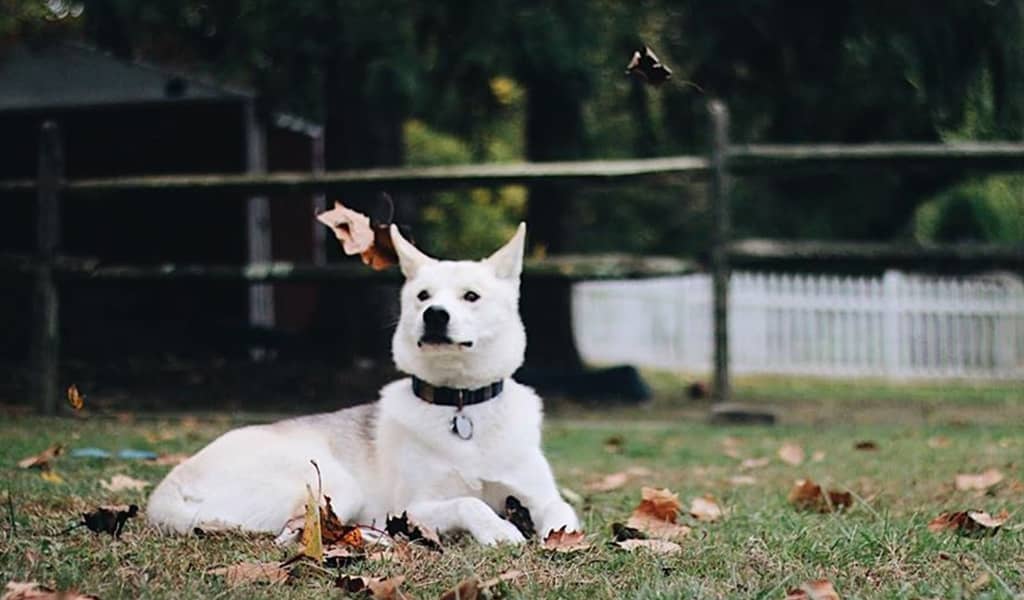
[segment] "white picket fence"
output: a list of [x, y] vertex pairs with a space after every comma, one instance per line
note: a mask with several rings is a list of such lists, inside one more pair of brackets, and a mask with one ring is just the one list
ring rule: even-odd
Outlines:
[[[844, 376], [945, 377], [1024, 379], [1024, 285], [1010, 277], [965, 279], [918, 277], [891, 271], [879, 278], [734, 273], [731, 280], [729, 323], [731, 369], [739, 373], [785, 373]], [[710, 370], [713, 350], [710, 276], [704, 274], [638, 281], [598, 281], [575, 284], [573, 292], [573, 329], [583, 359], [592, 364], [627, 364], [698, 372]]]

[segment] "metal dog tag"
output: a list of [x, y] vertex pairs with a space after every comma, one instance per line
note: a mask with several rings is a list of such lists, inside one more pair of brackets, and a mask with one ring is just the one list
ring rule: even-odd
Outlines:
[[470, 418], [460, 412], [453, 417], [451, 427], [451, 431], [464, 440], [469, 440], [473, 434], [473, 424]]

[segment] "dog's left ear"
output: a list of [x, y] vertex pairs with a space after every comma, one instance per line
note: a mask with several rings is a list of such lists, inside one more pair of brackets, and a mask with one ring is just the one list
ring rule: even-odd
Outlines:
[[492, 267], [499, 278], [518, 279], [522, 271], [526, 231], [526, 224], [521, 221], [516, 232], [509, 242], [483, 261]]

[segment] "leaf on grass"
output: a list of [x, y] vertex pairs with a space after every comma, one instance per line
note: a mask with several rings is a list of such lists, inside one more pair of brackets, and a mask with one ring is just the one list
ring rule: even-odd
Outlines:
[[736, 475], [729, 477], [728, 481], [730, 484], [738, 486], [743, 485], [755, 485], [757, 481], [754, 477], [747, 475]]
[[741, 453], [740, 449], [742, 445], [742, 441], [738, 438], [731, 436], [727, 436], [721, 440], [722, 452], [725, 456], [735, 459], [741, 459]]
[[230, 586], [252, 583], [283, 583], [287, 581], [290, 575], [289, 571], [282, 567], [280, 563], [274, 562], [245, 562], [206, 571], [210, 574], [222, 575]]
[[745, 459], [741, 462], [740, 466], [742, 469], [751, 470], [765, 467], [770, 463], [770, 459], [766, 457], [760, 458], [751, 458]]
[[785, 600], [841, 600], [832, 583], [828, 580], [824, 579], [819, 579], [805, 582], [798, 587], [787, 590]]
[[613, 542], [616, 547], [629, 551], [635, 551], [639, 549], [643, 549], [658, 554], [675, 554], [682, 551], [682, 547], [678, 544], [671, 541], [660, 539], [629, 539]]
[[826, 452], [819, 450], [812, 452], [811, 461], [816, 463], [821, 462], [826, 458]]
[[676, 523], [681, 507], [678, 495], [667, 489], [644, 487], [641, 491], [642, 497], [641, 502], [627, 521], [626, 525], [644, 532], [654, 537], [671, 540], [683, 538], [691, 532], [690, 528]]
[[647, 535], [638, 529], [619, 522], [613, 522], [611, 526], [614, 541], [622, 541], [634, 539], [647, 539]]
[[37, 468], [45, 470], [51, 468], [51, 462], [58, 457], [64, 452], [64, 446], [60, 444], [54, 444], [49, 447], [38, 454], [25, 458], [18, 462], [17, 466], [23, 469]]
[[323, 504], [320, 509], [321, 542], [326, 546], [334, 546], [338, 545], [360, 550], [364, 548], [365, 544], [361, 529], [356, 525], [350, 525], [343, 523], [333, 510], [330, 497], [325, 495]]
[[400, 600], [406, 597], [399, 588], [405, 577], [399, 576], [386, 579], [366, 576], [341, 575], [335, 582], [335, 586], [351, 594], [358, 594], [377, 600]]
[[[359, 254], [364, 264], [368, 265], [375, 270], [383, 270], [397, 263], [397, 255], [390, 238], [390, 216], [383, 223], [372, 223], [369, 217], [357, 211], [347, 208], [340, 202], [336, 201], [333, 208], [317, 215], [316, 219], [331, 229], [341, 244], [345, 253], [349, 255]], [[390, 205], [390, 197], [385, 196], [387, 201]]]
[[476, 600], [481, 596], [480, 582], [478, 578], [474, 577], [470, 577], [461, 581], [453, 588], [445, 592], [441, 595], [440, 600]]
[[78, 411], [82, 409], [84, 405], [84, 396], [79, 391], [76, 385], [73, 384], [67, 388], [67, 399], [70, 406], [76, 411]]
[[938, 533], [950, 531], [968, 537], [982, 537], [994, 535], [1010, 517], [1006, 510], [994, 516], [984, 511], [955, 511], [941, 514], [930, 522], [927, 527], [931, 532]]
[[410, 542], [419, 544], [435, 550], [441, 551], [442, 547], [438, 536], [436, 532], [430, 528], [416, 523], [409, 518], [405, 511], [399, 516], [389, 516], [386, 521], [385, 530], [392, 537], [402, 537], [406, 539]]
[[321, 517], [319, 497], [314, 494], [311, 486], [306, 483], [307, 495], [301, 540], [302, 554], [312, 559], [318, 563], [322, 561], [324, 550], [320, 517]]
[[567, 531], [566, 525], [557, 530], [552, 530], [543, 541], [542, 547], [547, 550], [563, 553], [570, 553], [587, 549], [591, 546], [585, 540], [585, 534], [581, 531]]
[[855, 450], [868, 451], [873, 451], [878, 449], [878, 445], [875, 441], [866, 440], [864, 441], [860, 441], [855, 443], [854, 448]]
[[951, 446], [952, 442], [948, 437], [944, 436], [933, 436], [927, 440], [927, 445], [931, 448], [936, 449], [947, 448]]
[[162, 466], [175, 466], [184, 462], [191, 456], [184, 453], [170, 453], [168, 454], [162, 454], [151, 461], [154, 464]]
[[790, 442], [786, 442], [778, 450], [778, 457], [784, 462], [792, 466], [798, 466], [804, 462], [805, 458], [805, 454], [803, 448], [797, 444]]
[[64, 479], [53, 469], [48, 468], [40, 472], [40, 476], [43, 480], [53, 484], [60, 484], [64, 483]]
[[691, 516], [700, 521], [713, 522], [719, 520], [724, 514], [722, 509], [711, 495], [706, 495], [702, 497], [697, 497], [692, 500], [689, 508], [689, 512]]
[[525, 539], [531, 539], [536, 535], [535, 526], [529, 511], [516, 497], [510, 495], [506, 498], [504, 518], [517, 527]]
[[25, 582], [11, 581], [6, 584], [3, 595], [0, 596], [0, 600], [99, 600], [98, 596], [80, 594], [73, 591], [64, 591], [58, 592], [49, 587], [43, 586], [35, 582]]
[[853, 502], [852, 494], [848, 492], [841, 492], [834, 490], [825, 490], [810, 479], [797, 481], [788, 496], [788, 501], [797, 508], [803, 510], [810, 510], [823, 513], [832, 512], [842, 508], [850, 507]]
[[91, 531], [98, 533], [108, 533], [116, 538], [120, 536], [128, 519], [137, 516], [139, 510], [137, 504], [129, 505], [111, 505], [98, 507], [92, 512], [82, 514], [82, 523]]
[[624, 449], [625, 441], [623, 437], [619, 435], [614, 435], [604, 439], [604, 450], [609, 453], [616, 454], [622, 453]]
[[601, 493], [616, 490], [626, 485], [630, 478], [629, 474], [623, 471], [607, 475], [601, 479], [592, 482], [585, 485], [585, 489], [589, 491]]
[[971, 490], [985, 491], [1003, 481], [1004, 476], [998, 469], [991, 468], [979, 474], [957, 474], [955, 478], [955, 488], [962, 491]]
[[101, 481], [100, 484], [103, 488], [111, 492], [117, 492], [126, 490], [139, 491], [143, 490], [151, 484], [148, 482], [130, 477], [122, 474], [118, 474], [113, 476], [109, 481]]

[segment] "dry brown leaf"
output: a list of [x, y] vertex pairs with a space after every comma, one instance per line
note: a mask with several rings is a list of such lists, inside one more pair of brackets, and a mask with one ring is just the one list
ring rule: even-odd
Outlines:
[[725, 456], [736, 459], [741, 459], [741, 453], [740, 449], [742, 445], [742, 441], [738, 438], [731, 436], [727, 436], [721, 440], [722, 452]]
[[805, 582], [798, 587], [787, 590], [787, 594], [784, 600], [841, 600], [831, 581], [824, 579], [819, 579]]
[[152, 461], [154, 464], [164, 466], [175, 466], [184, 462], [191, 456], [184, 453], [171, 453], [169, 454], [162, 454]]
[[323, 504], [320, 508], [320, 520], [322, 544], [330, 546], [340, 545], [355, 549], [363, 549], [366, 543], [358, 526], [343, 523], [333, 510], [330, 497], [325, 495]]
[[676, 494], [667, 489], [660, 489], [645, 487], [641, 490], [642, 500], [626, 523], [627, 526], [644, 532], [658, 538], [671, 540], [680, 539], [688, 535], [692, 529], [676, 522], [681, 508], [681, 504]]
[[813, 452], [811, 457], [811, 461], [816, 463], [821, 462], [826, 458], [826, 452], [819, 450]]
[[67, 390], [67, 398], [70, 406], [76, 411], [78, 411], [82, 409], [84, 405], [84, 396], [79, 391], [76, 385], [72, 384]]
[[514, 525], [526, 539], [532, 539], [536, 534], [536, 529], [529, 509], [524, 505], [514, 496], [510, 495], [506, 497], [504, 518]]
[[40, 471], [40, 476], [43, 480], [53, 484], [60, 484], [64, 483], [63, 478], [54, 470], [48, 467], [47, 469]]
[[927, 445], [931, 448], [936, 449], [947, 448], [951, 446], [952, 442], [948, 437], [942, 436], [933, 436], [927, 440]]
[[854, 448], [855, 450], [868, 451], [873, 451], [878, 449], [878, 444], [874, 441], [868, 440], [863, 441], [855, 442]]
[[148, 482], [130, 477], [122, 474], [118, 474], [113, 476], [109, 481], [101, 481], [100, 484], [103, 488], [111, 492], [117, 492], [126, 490], [139, 491], [143, 490], [151, 484]]
[[398, 576], [386, 579], [366, 576], [358, 576], [342, 575], [335, 582], [335, 586], [351, 594], [358, 594], [378, 600], [400, 600], [406, 598], [399, 588], [404, 581], [404, 577]]
[[628, 539], [614, 542], [615, 546], [628, 551], [634, 551], [638, 549], [643, 549], [658, 554], [673, 554], [681, 552], [682, 548], [679, 544], [671, 541], [660, 539]]
[[359, 254], [364, 264], [368, 265], [375, 270], [383, 270], [397, 263], [397, 254], [391, 241], [389, 223], [373, 224], [366, 215], [346, 207], [341, 203], [336, 201], [333, 208], [317, 215], [317, 220], [331, 228], [346, 254], [350, 255]]
[[437, 533], [431, 528], [418, 524], [410, 519], [405, 511], [399, 516], [389, 516], [386, 521], [385, 528], [386, 532], [392, 537], [401, 537], [411, 542], [419, 544], [434, 550], [442, 551], [442, 547]]
[[493, 578], [483, 581], [480, 585], [481, 590], [485, 591], [502, 583], [514, 583], [521, 579], [525, 576], [525, 573], [519, 570], [513, 569], [504, 572]]
[[754, 477], [747, 475], [736, 475], [729, 477], [728, 482], [733, 485], [739, 486], [740, 485], [754, 485], [758, 482]]
[[984, 491], [998, 484], [1003, 481], [1004, 476], [998, 469], [991, 468], [979, 474], [957, 474], [955, 478], [955, 485], [956, 489], [961, 491], [972, 490]]
[[66, 591], [58, 592], [49, 587], [43, 586], [35, 582], [24, 582], [12, 581], [6, 584], [4, 592], [0, 600], [99, 600], [98, 596], [90, 595], [85, 595], [72, 591]]
[[274, 562], [244, 562], [224, 567], [212, 569], [206, 572], [211, 574], [224, 576], [228, 585], [233, 586], [250, 583], [283, 583], [287, 581], [290, 575], [288, 570], [281, 567], [280, 563]]
[[581, 531], [566, 531], [566, 525], [557, 530], [552, 530], [543, 541], [542, 546], [545, 550], [549, 550], [561, 553], [570, 553], [587, 549], [591, 546], [585, 540], [585, 534]]
[[1005, 510], [994, 517], [985, 511], [957, 511], [953, 512], [942, 513], [928, 524], [928, 529], [935, 533], [950, 531], [969, 537], [982, 537], [995, 535], [1010, 516]]
[[811, 510], [824, 513], [834, 511], [851, 506], [853, 502], [852, 494], [848, 492], [841, 492], [834, 490], [824, 490], [812, 480], [798, 480], [790, 492], [787, 500], [797, 508], [803, 510]]
[[585, 488], [589, 491], [601, 493], [616, 490], [626, 485], [630, 478], [630, 474], [623, 471], [607, 475], [599, 480], [586, 484]]
[[798, 466], [804, 462], [805, 458], [805, 454], [803, 448], [797, 444], [790, 442], [786, 442], [778, 450], [778, 457], [784, 462], [792, 466]]
[[751, 458], [745, 459], [741, 462], [740, 466], [742, 469], [751, 470], [765, 467], [770, 463], [770, 459], [766, 457], [760, 458]]
[[974, 592], [977, 592], [982, 590], [988, 586], [991, 580], [990, 576], [987, 572], [983, 572], [969, 585], [969, 589]]
[[38, 454], [25, 458], [18, 462], [17, 466], [23, 469], [37, 468], [45, 470], [50, 468], [52, 461], [64, 453], [64, 446], [60, 444], [54, 444], [49, 447]]
[[618, 435], [608, 437], [604, 441], [604, 451], [614, 454], [618, 454], [623, 452], [625, 441], [623, 437]]
[[722, 509], [711, 495], [706, 495], [702, 497], [697, 497], [692, 500], [689, 509], [689, 514], [699, 521], [713, 522], [721, 519], [724, 513]]
[[132, 504], [130, 505], [110, 505], [97, 507], [94, 511], [87, 513], [82, 513], [82, 523], [90, 530], [97, 533], [108, 533], [114, 537], [119, 537], [128, 519], [138, 515], [138, 505]]
[[453, 588], [445, 592], [441, 595], [440, 600], [476, 600], [480, 596], [481, 586], [479, 579], [475, 577], [470, 577], [460, 582]]

